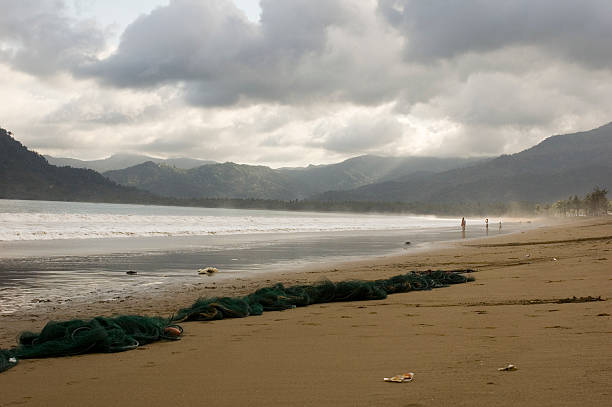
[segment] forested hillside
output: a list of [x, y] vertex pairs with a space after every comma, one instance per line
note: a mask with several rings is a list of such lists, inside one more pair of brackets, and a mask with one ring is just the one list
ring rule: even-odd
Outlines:
[[11, 133], [4, 129], [0, 128], [0, 198], [11, 199], [68, 200], [103, 202], [139, 202], [144, 200], [151, 199], [151, 194], [131, 188], [122, 187], [104, 177], [95, 171], [68, 167], [57, 167], [49, 164], [45, 158], [38, 154], [29, 150], [12, 137]]
[[550, 202], [575, 194], [586, 194], [596, 185], [607, 187], [612, 181], [612, 122], [594, 130], [550, 137], [533, 147], [516, 154], [502, 156], [479, 164], [434, 174], [427, 174], [404, 180], [372, 184], [348, 191], [332, 191], [315, 196], [315, 199], [338, 201], [391, 201], [414, 202], [503, 202], [515, 201]]

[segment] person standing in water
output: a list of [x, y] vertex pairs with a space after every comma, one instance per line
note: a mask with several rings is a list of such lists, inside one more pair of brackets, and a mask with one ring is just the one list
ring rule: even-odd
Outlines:
[[485, 218], [485, 223], [486, 233], [488, 236], [489, 224], [488, 218]]
[[464, 232], [466, 227], [466, 222], [464, 217], [462, 217], [461, 223], [461, 227]]

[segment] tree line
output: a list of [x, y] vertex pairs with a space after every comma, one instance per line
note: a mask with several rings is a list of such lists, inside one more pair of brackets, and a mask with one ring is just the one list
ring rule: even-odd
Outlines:
[[582, 198], [575, 195], [570, 197], [566, 200], [561, 200], [554, 203], [537, 204], [533, 202], [455, 202], [403, 202], [349, 201], [283, 200], [254, 199], [212, 198], [179, 199], [175, 198], [162, 198], [161, 204], [171, 205], [219, 208], [254, 209], [297, 211], [342, 212], [356, 212], [407, 213], [419, 215], [456, 216], [519, 216], [543, 215], [550, 216], [600, 216], [605, 215], [612, 210], [612, 204], [607, 198], [607, 189], [596, 187]]
[[551, 214], [559, 216], [602, 216], [607, 214], [612, 208], [612, 204], [607, 198], [608, 190], [598, 186], [581, 198], [576, 195], [568, 197], [566, 200], [560, 200], [550, 205], [536, 205], [536, 214]]

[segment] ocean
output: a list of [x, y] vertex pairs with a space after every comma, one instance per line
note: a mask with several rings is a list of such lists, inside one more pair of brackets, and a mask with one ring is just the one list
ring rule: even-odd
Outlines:
[[[202, 281], [197, 269], [212, 266], [220, 269], [213, 279], [231, 279], [256, 273], [294, 270], [306, 267], [397, 254], [436, 242], [463, 238], [458, 219], [390, 214], [321, 213], [232, 209], [36, 201], [0, 200], [0, 314], [9, 314], [45, 302], [85, 301], [89, 299], [118, 300], [124, 296], [161, 286], [179, 289]], [[468, 220], [467, 237], [472, 238], [487, 235], [482, 219]], [[505, 233], [515, 230], [520, 226], [509, 223], [500, 232], [493, 218], [490, 233]]]

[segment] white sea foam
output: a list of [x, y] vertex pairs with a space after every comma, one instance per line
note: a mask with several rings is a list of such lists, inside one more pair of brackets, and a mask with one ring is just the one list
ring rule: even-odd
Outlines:
[[396, 215], [364, 214], [310, 213], [199, 208], [161, 207], [130, 205], [93, 204], [54, 202], [0, 200], [0, 241], [30, 240], [75, 239], [162, 236], [193, 236], [215, 234], [279, 233], [286, 232], [316, 232], [408, 229], [453, 226], [457, 221], [445, 219]]

